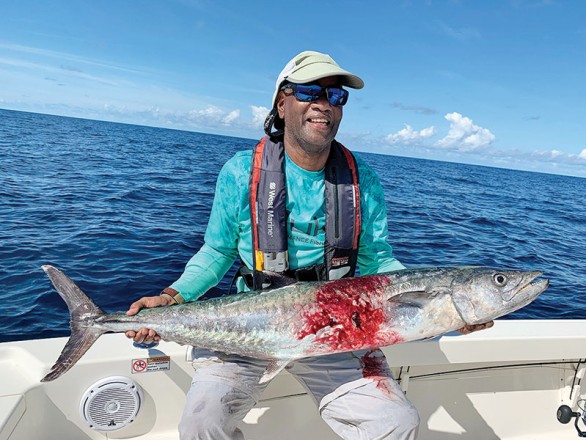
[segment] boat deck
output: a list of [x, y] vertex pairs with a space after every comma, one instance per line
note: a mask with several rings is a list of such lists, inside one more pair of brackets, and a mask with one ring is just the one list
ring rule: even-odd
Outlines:
[[[586, 398], [586, 388], [581, 389], [579, 383], [586, 370], [583, 362], [586, 357], [586, 320], [533, 321], [499, 320], [492, 329], [464, 336], [451, 334], [430, 341], [416, 342], [383, 348], [396, 376], [407, 395], [418, 408], [422, 421], [419, 438], [436, 440], [449, 439], [578, 439], [573, 423], [562, 425], [556, 419], [557, 407], [567, 403], [576, 410], [576, 400]], [[0, 440], [82, 439], [127, 438], [157, 440], [178, 438], [176, 428], [193, 370], [186, 347], [164, 342], [149, 351], [133, 347], [123, 335], [103, 335], [69, 372], [54, 382], [44, 383], [39, 382], [58, 356], [67, 338], [0, 343]], [[240, 424], [247, 439], [338, 439], [319, 417], [312, 401], [292, 375], [284, 372], [272, 381], [258, 404]], [[109, 376], [126, 376], [139, 384], [143, 391], [141, 409], [135, 421], [123, 429], [106, 433], [90, 429], [80, 415], [80, 400], [88, 388], [97, 381]], [[157, 358], [170, 355], [170, 369], [133, 374], [133, 359]]]

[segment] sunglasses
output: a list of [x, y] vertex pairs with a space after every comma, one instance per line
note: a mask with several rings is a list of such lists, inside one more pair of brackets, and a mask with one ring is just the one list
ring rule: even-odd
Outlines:
[[297, 100], [305, 102], [315, 102], [325, 95], [329, 103], [334, 106], [341, 106], [345, 105], [348, 99], [349, 93], [348, 91], [339, 87], [322, 87], [316, 84], [300, 84], [288, 83], [280, 88], [281, 92], [291, 88], [292, 93], [283, 92], [289, 97], [293, 93]]

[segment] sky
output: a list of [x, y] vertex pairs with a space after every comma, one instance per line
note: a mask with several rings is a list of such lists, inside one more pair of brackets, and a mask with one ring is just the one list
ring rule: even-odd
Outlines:
[[329, 53], [341, 66], [365, 80], [365, 88], [351, 91], [337, 139], [353, 150], [586, 177], [586, 1], [536, 0], [373, 0], [367, 1], [333, 0], [288, 2], [227, 0], [54, 0], [47, 2], [24, 0], [0, 0], [0, 108], [170, 128], [257, 139], [263, 135], [262, 124], [270, 106], [277, 76], [288, 61], [303, 49]]

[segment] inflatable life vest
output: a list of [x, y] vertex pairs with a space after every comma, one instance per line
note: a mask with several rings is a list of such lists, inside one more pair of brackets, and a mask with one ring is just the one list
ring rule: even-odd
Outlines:
[[254, 149], [249, 186], [249, 190], [253, 247], [252, 289], [256, 290], [268, 287], [271, 284], [266, 272], [278, 273], [301, 281], [330, 280], [353, 276], [355, 272], [361, 230], [359, 179], [356, 161], [351, 152], [338, 142], [333, 141], [325, 168], [325, 196], [326, 216], [324, 254], [324, 264], [293, 270], [289, 268], [287, 245], [288, 239], [287, 231], [286, 190], [284, 164], [284, 147], [282, 142], [275, 143], [268, 137], [264, 137]]

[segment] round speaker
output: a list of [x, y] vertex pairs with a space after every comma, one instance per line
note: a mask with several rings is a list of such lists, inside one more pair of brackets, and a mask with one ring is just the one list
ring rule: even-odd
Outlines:
[[139, 412], [143, 398], [142, 391], [139, 385], [130, 379], [122, 376], [112, 376], [100, 380], [89, 387], [84, 394], [80, 402], [80, 414], [90, 428], [99, 431], [114, 431], [125, 427], [134, 421]]

